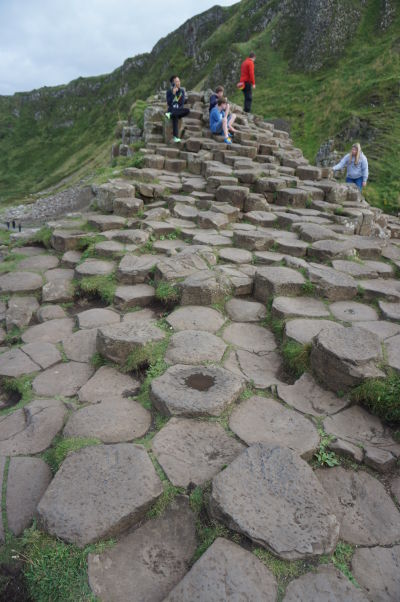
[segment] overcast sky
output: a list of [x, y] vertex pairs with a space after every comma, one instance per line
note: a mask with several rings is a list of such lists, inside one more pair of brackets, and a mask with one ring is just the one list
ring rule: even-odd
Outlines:
[[217, 4], [224, 6], [232, 5], [239, 0], [184, 0], [176, 3], [165, 0], [0, 0], [0, 94], [5, 95], [20, 91], [28, 91], [38, 87], [65, 84], [80, 76], [90, 76], [108, 73], [121, 65], [126, 58], [150, 51], [157, 41], [181, 25], [189, 18]]

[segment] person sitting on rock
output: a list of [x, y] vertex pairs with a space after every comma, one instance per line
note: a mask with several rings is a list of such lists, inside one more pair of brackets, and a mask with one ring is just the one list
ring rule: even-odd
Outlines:
[[351, 152], [345, 155], [339, 163], [333, 167], [333, 171], [335, 172], [347, 166], [347, 172], [346, 183], [354, 183], [360, 190], [367, 185], [368, 175], [369, 175], [368, 168], [368, 161], [366, 157], [362, 152], [360, 144], [358, 142], [352, 146]]
[[230, 107], [225, 97], [223, 97], [218, 99], [217, 104], [210, 112], [210, 129], [213, 134], [224, 134], [224, 142], [227, 144], [233, 144], [229, 134], [229, 131], [235, 132], [233, 125], [236, 118], [236, 114], [230, 114]]
[[224, 96], [224, 87], [220, 85], [216, 87], [215, 91], [216, 92], [211, 95], [209, 103], [209, 113], [217, 104], [218, 100]]
[[179, 133], [179, 119], [180, 119], [190, 114], [190, 109], [184, 108], [185, 98], [185, 92], [181, 85], [180, 78], [175, 75], [170, 78], [170, 83], [171, 85], [166, 94], [167, 103], [168, 107], [168, 111], [165, 115], [167, 119], [171, 119], [172, 121], [174, 142], [180, 142]]

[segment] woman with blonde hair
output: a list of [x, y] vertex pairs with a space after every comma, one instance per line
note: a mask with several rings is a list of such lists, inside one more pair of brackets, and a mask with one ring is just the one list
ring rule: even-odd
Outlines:
[[366, 157], [362, 152], [360, 144], [358, 142], [352, 146], [351, 152], [345, 155], [339, 163], [332, 168], [334, 172], [347, 166], [347, 172], [346, 183], [355, 183], [362, 192], [362, 188], [366, 186], [368, 178], [368, 161]]

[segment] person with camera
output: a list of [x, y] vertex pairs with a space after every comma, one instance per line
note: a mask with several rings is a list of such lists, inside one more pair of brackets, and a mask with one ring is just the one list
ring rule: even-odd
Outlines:
[[176, 143], [180, 142], [179, 133], [179, 119], [180, 119], [190, 114], [190, 109], [184, 108], [185, 98], [185, 92], [181, 85], [180, 78], [175, 75], [170, 78], [170, 87], [166, 94], [167, 103], [168, 107], [168, 111], [165, 115], [167, 119], [171, 119], [173, 130], [173, 138]]

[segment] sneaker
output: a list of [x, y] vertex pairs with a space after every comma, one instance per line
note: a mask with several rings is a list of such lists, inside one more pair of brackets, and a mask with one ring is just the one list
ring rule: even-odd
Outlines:
[[232, 142], [231, 138], [227, 137], [229, 138], [225, 138], [224, 141], [226, 144], [231, 145], [232, 143]]
[[173, 139], [175, 143], [177, 143], [181, 142], [181, 139], [177, 137], [174, 137]]
[[167, 119], [169, 120], [171, 118], [171, 114], [172, 113], [169, 112], [165, 113], [166, 120]]

